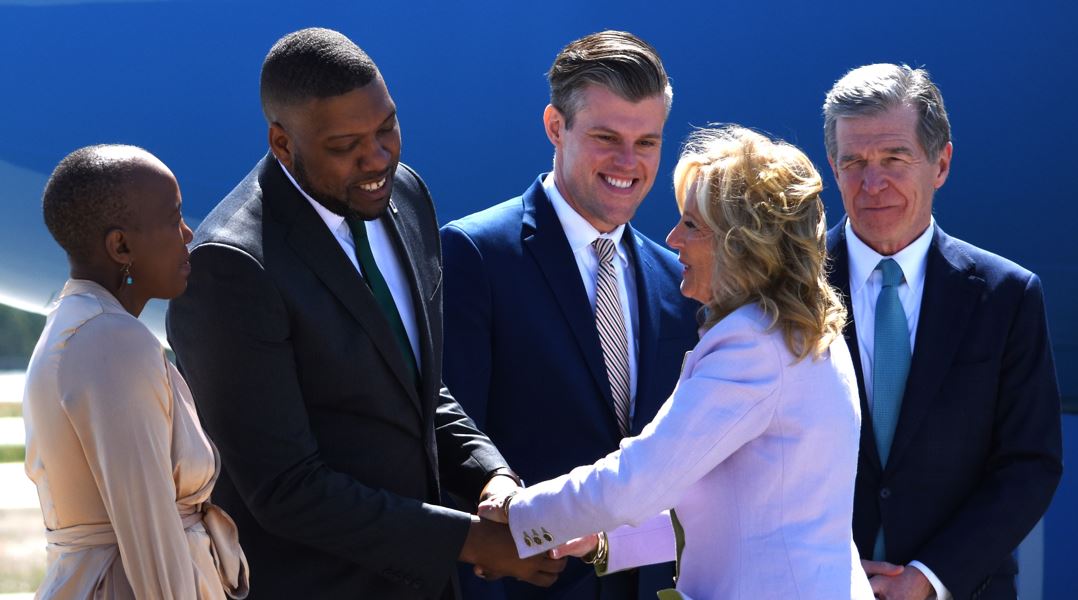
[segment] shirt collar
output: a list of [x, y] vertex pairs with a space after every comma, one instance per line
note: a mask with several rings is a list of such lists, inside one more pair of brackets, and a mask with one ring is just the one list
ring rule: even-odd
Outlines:
[[928, 252], [935, 227], [934, 217], [930, 220], [930, 224], [922, 234], [899, 252], [891, 256], [885, 256], [878, 253], [862, 241], [853, 230], [848, 217], [845, 224], [845, 234], [849, 261], [851, 294], [857, 294], [867, 282], [880, 261], [886, 258], [893, 258], [901, 268], [907, 284], [914, 288], [914, 282], [918, 283], [924, 280]]
[[311, 197], [296, 181], [291, 174], [278, 159], [278, 162], [283, 172], [296, 189], [311, 205], [330, 230], [335, 233], [340, 229], [346, 218], [333, 212]]
[[109, 308], [114, 312], [129, 314], [112, 291], [108, 290], [96, 282], [88, 280], [72, 278], [68, 280], [59, 295], [58, 299], [73, 295], [91, 295], [98, 299], [105, 308]]
[[628, 256], [624, 247], [620, 242], [624, 233], [626, 224], [620, 225], [609, 233], [601, 233], [573, 208], [568, 203], [558, 189], [554, 179], [554, 172], [546, 174], [543, 183], [543, 188], [549, 199], [561, 224], [571, 248], [574, 254], [584, 250], [600, 237], [608, 238], [615, 242], [615, 249], [623, 265], [628, 264]]

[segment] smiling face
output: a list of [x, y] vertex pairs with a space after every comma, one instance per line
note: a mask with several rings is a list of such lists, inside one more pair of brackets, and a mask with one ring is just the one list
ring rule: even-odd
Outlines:
[[663, 128], [666, 114], [664, 97], [660, 94], [635, 102], [628, 101], [606, 88], [598, 85], [590, 85], [582, 91], [583, 100], [570, 128], [566, 128], [563, 114], [551, 105], [547, 107], [544, 118], [547, 135], [555, 147], [555, 183], [568, 204], [600, 232], [608, 232], [629, 221], [653, 184], [659, 163]]
[[272, 151], [309, 195], [334, 213], [344, 215], [351, 211], [368, 221], [384, 215], [392, 191], [393, 177], [399, 161], [401, 141], [395, 106], [382, 79], [377, 77], [366, 85], [338, 96], [312, 99], [281, 111], [281, 118], [270, 125], [270, 143]]
[[897, 253], [922, 234], [931, 223], [932, 201], [935, 190], [942, 186], [948, 176], [953, 146], [949, 142], [935, 160], [930, 160], [917, 137], [917, 114], [913, 107], [902, 105], [877, 115], [841, 117], [836, 122], [836, 156], [830, 160], [852, 228], [859, 238], [880, 254], [887, 256]]
[[124, 242], [130, 254], [130, 272], [133, 282], [131, 286], [121, 283], [121, 288], [131, 288], [130, 293], [144, 302], [150, 298], [167, 299], [175, 298], [184, 292], [191, 269], [186, 244], [191, 242], [193, 235], [181, 215], [182, 200], [176, 179], [166, 166], [155, 160], [133, 171], [125, 193], [132, 224], [124, 230]]
[[706, 305], [712, 302], [714, 298], [713, 281], [715, 270], [714, 232], [705, 225], [697, 207], [697, 183], [693, 183], [689, 188], [684, 203], [681, 218], [668, 235], [666, 241], [671, 248], [678, 252], [678, 260], [683, 264], [683, 278], [680, 289], [683, 295]]

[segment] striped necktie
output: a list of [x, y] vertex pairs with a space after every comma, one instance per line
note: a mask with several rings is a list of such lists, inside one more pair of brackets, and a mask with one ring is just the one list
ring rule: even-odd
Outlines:
[[[886, 466], [898, 421], [911, 359], [908, 323], [896, 290], [903, 280], [902, 268], [891, 258], [881, 260], [876, 268], [882, 272], [882, 286], [876, 303], [874, 336], [872, 418], [873, 430], [881, 465]], [[873, 560], [883, 560], [885, 556], [882, 525], [876, 539], [873, 555]]]
[[614, 408], [620, 432], [623, 437], [628, 436], [630, 432], [630, 379], [627, 338], [613, 260], [615, 255], [615, 242], [607, 238], [598, 238], [592, 243], [599, 261], [599, 267], [596, 279], [596, 300], [595, 311], [596, 327], [600, 338], [608, 380], [613, 398]]

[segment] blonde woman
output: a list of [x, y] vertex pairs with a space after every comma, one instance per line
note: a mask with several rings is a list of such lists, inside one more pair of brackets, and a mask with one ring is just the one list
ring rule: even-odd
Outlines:
[[510, 523], [521, 557], [546, 551], [595, 531], [611, 532], [581, 539], [557, 553], [584, 554], [605, 572], [678, 559], [677, 586], [659, 597], [706, 599], [813, 598], [873, 598], [851, 537], [852, 503], [858, 447], [860, 416], [853, 365], [841, 333], [847, 314], [825, 276], [825, 226], [819, 173], [799, 149], [737, 126], [698, 131], [684, 148], [675, 172], [675, 193], [683, 217], [666, 239], [684, 265], [682, 293], [706, 305], [701, 341], [687, 357], [675, 392], [640, 435], [623, 441], [619, 450], [594, 463], [507, 497], [488, 500], [481, 515]]

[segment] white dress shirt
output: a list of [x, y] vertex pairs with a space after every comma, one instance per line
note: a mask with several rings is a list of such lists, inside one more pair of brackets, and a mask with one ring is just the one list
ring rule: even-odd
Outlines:
[[608, 233], [601, 233], [569, 205], [558, 189], [554, 180], [554, 174], [550, 173], [544, 178], [543, 187], [554, 208], [571, 248], [593, 311], [596, 300], [596, 280], [599, 264], [596, 252], [592, 244], [599, 237], [614, 240], [617, 258], [614, 263], [619, 296], [629, 349], [628, 361], [630, 376], [630, 416], [634, 414], [638, 374], [637, 361], [639, 342], [636, 332], [639, 328], [635, 274], [622, 238], [625, 228], [624, 223]]
[[[393, 243], [383, 219], [390, 218], [388, 214], [376, 220], [364, 221], [374, 260], [387, 284], [406, 331], [416, 364], [417, 369], [421, 369], [421, 358], [418, 341], [418, 331], [410, 285], [402, 262], [395, 251]], [[282, 170], [299, 192], [314, 208], [359, 274], [364, 276], [355, 252], [355, 243], [350, 229], [343, 216], [333, 213], [306, 193], [282, 164]]]
[[[924, 287], [927, 256], [935, 228], [934, 218], [926, 230], [910, 244], [892, 256], [885, 256], [878, 253], [858, 238], [847, 218], [845, 229], [849, 265], [851, 302], [856, 330], [866, 396], [870, 413], [873, 406], [873, 374], [875, 314], [876, 303], [882, 284], [882, 273], [876, 269], [879, 262], [886, 258], [893, 258], [902, 269], [904, 280], [897, 289], [899, 299], [905, 313], [909, 330], [910, 349], [913, 353]], [[925, 564], [915, 560], [909, 564], [923, 573], [932, 585], [938, 600], [951, 600], [951, 594], [934, 573]]]

